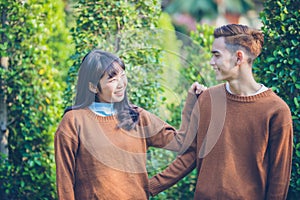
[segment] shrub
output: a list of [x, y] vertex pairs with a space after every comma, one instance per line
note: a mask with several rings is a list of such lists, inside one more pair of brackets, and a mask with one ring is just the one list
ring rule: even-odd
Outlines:
[[300, 83], [299, 74], [300, 61], [299, 57], [300, 53], [300, 28], [299, 17], [300, 3], [296, 0], [280, 0], [276, 1], [268, 0], [264, 2], [264, 9], [261, 15], [263, 25], [262, 29], [265, 35], [265, 43], [263, 51], [259, 58], [255, 64], [254, 70], [258, 80], [271, 88], [281, 97], [282, 97], [289, 106], [290, 107], [293, 119], [294, 137], [294, 149], [292, 169], [292, 174], [289, 192], [289, 199], [299, 199], [300, 197], [300, 145], [300, 93]]
[[[209, 65], [210, 55], [211, 57], [210, 50], [213, 40], [213, 27], [206, 25], [198, 25], [197, 30], [190, 33], [190, 36], [179, 34], [178, 37], [182, 43], [180, 55], [181, 66], [179, 70], [179, 80], [176, 86], [175, 92], [179, 94], [183, 97], [178, 104], [172, 103], [167, 105], [171, 115], [167, 121], [175, 127], [179, 128], [181, 121], [181, 111], [189, 88], [193, 82], [197, 81], [207, 86], [211, 86], [216, 84], [211, 66]], [[181, 180], [171, 188], [159, 194], [152, 199], [172, 199], [176, 196], [176, 199], [193, 199], [197, 176], [197, 171], [193, 170], [192, 172]], [[157, 154], [160, 150], [152, 151], [152, 156], [157, 159], [157, 166], [160, 166], [154, 172], [159, 172], [166, 167], [166, 164], [170, 163], [176, 158], [176, 154], [171, 154], [163, 152], [159, 154]]]
[[152, 38], [156, 37], [151, 35], [151, 29], [155, 29], [160, 13], [160, 5], [158, 1], [137, 1], [133, 0], [125, 1], [100, 1], [96, 3], [92, 0], [80, 1], [74, 5], [74, 17], [77, 25], [72, 28], [72, 33], [75, 43], [75, 53], [72, 58], [74, 62], [70, 68], [67, 82], [68, 86], [65, 95], [65, 106], [71, 105], [74, 94], [77, 73], [81, 60], [85, 54], [96, 47], [119, 55], [124, 61], [128, 72], [129, 86], [129, 96], [131, 101], [136, 104], [154, 112], [157, 111], [161, 89], [158, 81], [162, 72], [159, 63], [159, 49], [152, 46]]
[[65, 27], [62, 1], [58, 0], [32, 0], [28, 2], [12, 0], [2, 0], [0, 3], [0, 9], [5, 19], [1, 24], [0, 32], [1, 36], [0, 57], [5, 57], [9, 58], [8, 69], [0, 68], [0, 79], [4, 84], [2, 90], [7, 97], [6, 102], [8, 110], [8, 126], [9, 132], [8, 145], [9, 155], [2, 155], [0, 159], [0, 193], [1, 199], [55, 199], [55, 180], [53, 150], [53, 137], [58, 121], [62, 96], [62, 91], [63, 85], [60, 79], [56, 79], [60, 74], [59, 70], [63, 71], [63, 65], [69, 54], [68, 48], [61, 48], [61, 44], [67, 46], [70, 41], [67, 36], [68, 32]]

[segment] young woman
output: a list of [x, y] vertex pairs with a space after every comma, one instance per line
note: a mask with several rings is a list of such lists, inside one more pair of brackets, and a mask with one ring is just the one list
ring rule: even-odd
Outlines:
[[196, 83], [192, 85], [182, 114], [182, 128], [178, 131], [151, 113], [139, 107], [129, 104], [126, 91], [127, 81], [124, 64], [116, 55], [96, 49], [86, 55], [82, 61], [78, 75], [77, 90], [74, 106], [66, 111], [55, 135], [55, 154], [57, 178], [57, 189], [59, 199], [65, 199], [69, 200], [76, 199], [109, 199], [113, 200], [118, 199], [148, 199], [148, 175], [146, 169], [146, 153], [149, 146], [178, 151], [183, 141], [185, 132], [187, 128], [192, 108], [196, 100], [195, 93], [201, 93], [203, 87]]

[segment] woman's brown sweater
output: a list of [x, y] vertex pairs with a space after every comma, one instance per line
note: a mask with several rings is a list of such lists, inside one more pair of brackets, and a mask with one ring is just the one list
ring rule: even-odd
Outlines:
[[146, 162], [147, 150], [150, 146], [169, 149], [170, 150], [179, 150], [189, 123], [191, 110], [196, 100], [195, 95], [189, 94], [182, 115], [182, 124], [181, 129], [177, 132], [174, 128], [144, 109], [138, 108], [140, 114], [138, 126], [134, 130], [126, 131], [117, 127], [118, 122], [115, 116], [102, 117], [95, 114], [90, 109], [71, 110], [65, 114], [59, 126], [55, 135], [55, 152], [57, 179], [57, 188], [59, 200], [71, 200], [75, 199], [82, 200], [90, 200], [94, 199], [109, 200], [114, 200], [118, 199], [127, 200], [144, 200], [149, 198], [148, 189], [148, 176], [146, 168]]

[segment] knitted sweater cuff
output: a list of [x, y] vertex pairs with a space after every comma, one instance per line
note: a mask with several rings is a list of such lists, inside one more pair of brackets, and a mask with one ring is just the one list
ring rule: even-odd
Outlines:
[[198, 96], [196, 94], [188, 92], [185, 104], [188, 105], [192, 105], [193, 106], [197, 100]]
[[155, 178], [157, 177], [152, 177], [149, 181], [149, 191], [151, 195], [151, 196], [155, 196], [156, 195], [162, 191], [161, 186], [157, 179]]

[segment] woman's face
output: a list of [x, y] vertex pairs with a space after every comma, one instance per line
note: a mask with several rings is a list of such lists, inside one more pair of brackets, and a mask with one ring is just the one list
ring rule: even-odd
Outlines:
[[110, 77], [106, 72], [104, 75], [100, 80], [101, 92], [98, 92], [97, 94], [100, 101], [100, 102], [111, 103], [119, 102], [123, 100], [125, 94], [125, 90], [127, 86], [127, 78], [124, 70], [117, 64], [114, 65], [117, 65], [117, 73], [114, 77]]

